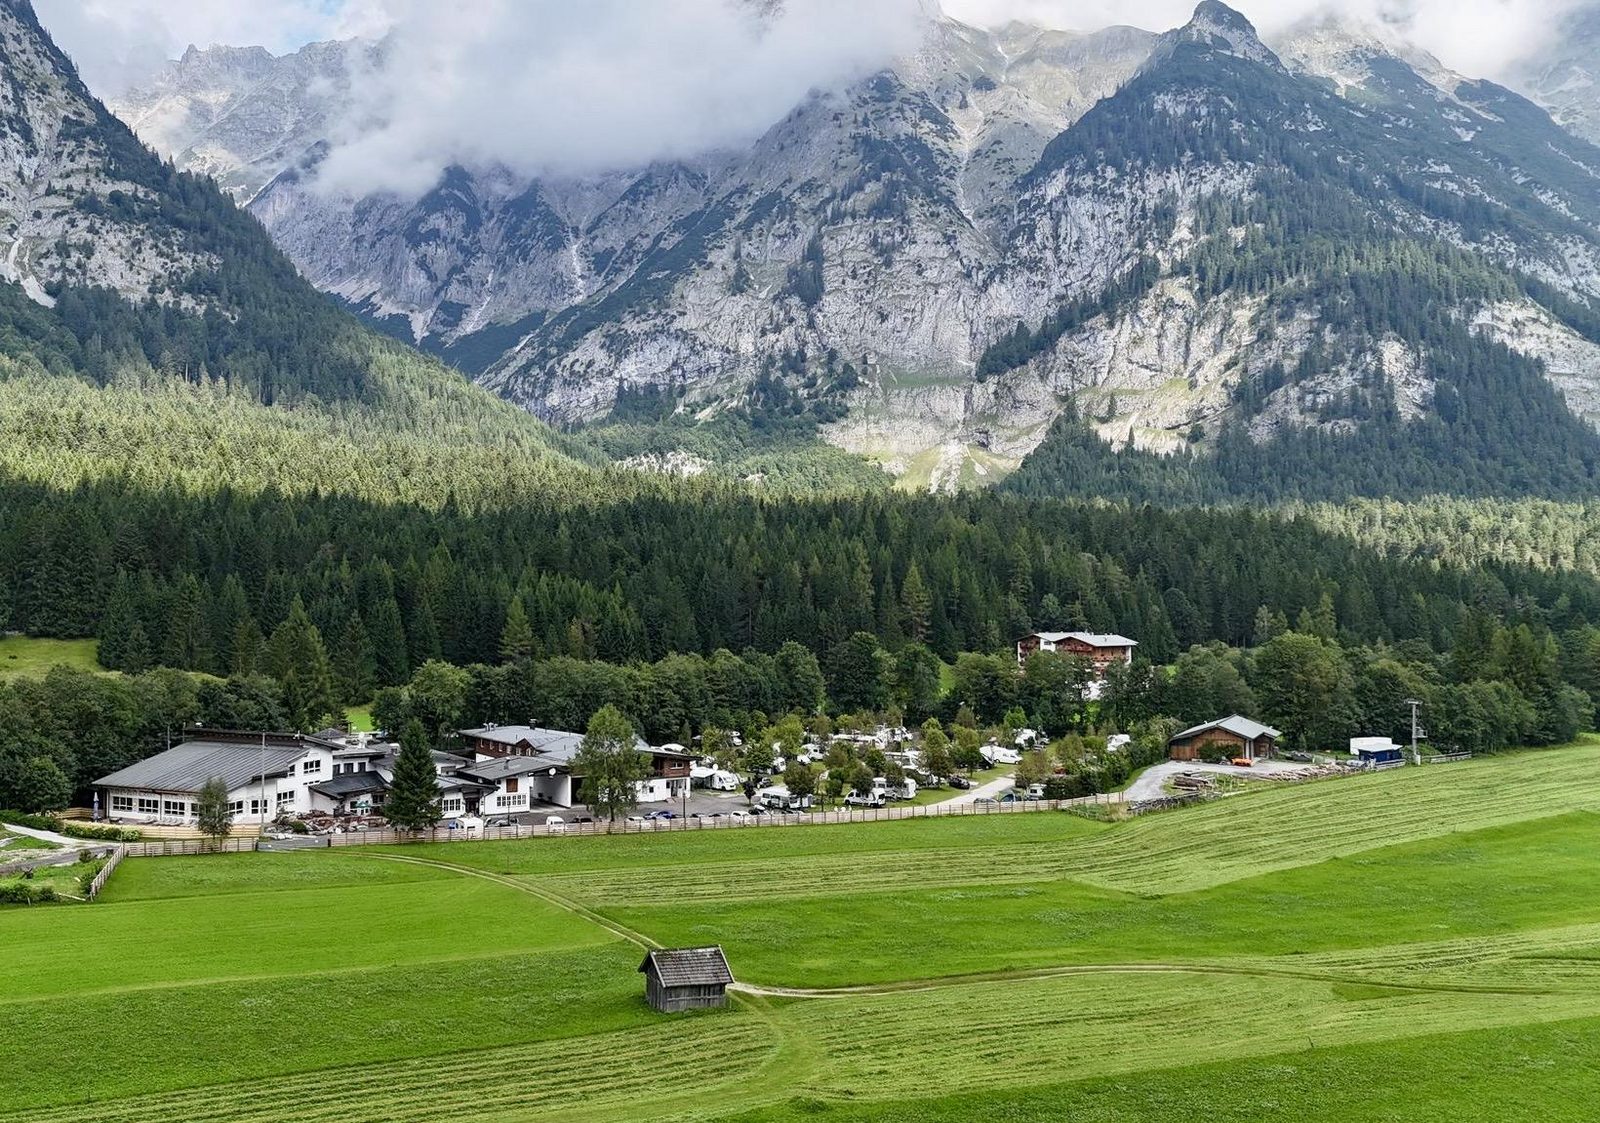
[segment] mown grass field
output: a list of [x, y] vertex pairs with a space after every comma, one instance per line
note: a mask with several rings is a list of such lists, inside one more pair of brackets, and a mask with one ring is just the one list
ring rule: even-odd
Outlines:
[[[1212, 805], [1111, 825], [1053, 812], [889, 823], [126, 861], [96, 906], [0, 911], [0, 1123], [195, 1123], [482, 1120], [968, 1120], [1164, 1123], [1224, 1119], [1298, 1123], [1592, 1119], [1600, 1086], [1600, 745], [1251, 792]], [[665, 1019], [644, 1007], [636, 965], [646, 943], [721, 942], [748, 991], [726, 1010]]]

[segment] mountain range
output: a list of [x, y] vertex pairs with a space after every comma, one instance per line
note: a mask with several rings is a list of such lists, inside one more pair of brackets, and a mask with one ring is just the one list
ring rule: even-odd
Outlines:
[[[452, 395], [544, 448], [578, 448], [473, 396], [442, 367], [364, 333], [311, 291], [315, 284], [384, 329], [434, 351], [537, 418], [650, 432], [632, 463], [695, 472], [695, 430], [731, 418], [760, 431], [813, 431], [882, 465], [907, 488], [993, 482], [1034, 453], [1030, 490], [1086, 489], [1065, 467], [1085, 454], [1126, 447], [1139, 472], [1206, 466], [1205, 494], [1275, 494], [1286, 476], [1311, 493], [1584, 492], [1600, 459], [1593, 421], [1600, 413], [1600, 151], [1509, 88], [1455, 76], [1431, 57], [1346, 22], [1305, 23], [1267, 46], [1238, 12], [1208, 0], [1185, 26], [1160, 35], [1119, 27], [1081, 35], [1018, 25], [989, 31], [931, 18], [917, 52], [845, 89], [817, 91], [745, 149], [588, 178], [527, 179], [504, 168], [451, 168], [421, 198], [338, 196], [317, 183], [317, 164], [354, 127], [341, 110], [359, 68], [384, 65], [385, 43], [318, 44], [282, 58], [249, 47], [193, 50], [112, 108], [183, 167], [161, 164], [88, 94], [21, 0], [10, 0], [3, 40], [8, 68], [0, 176], [10, 333], [33, 341], [26, 353], [107, 381], [133, 351], [149, 369], [197, 382], [220, 376], [264, 406], [351, 402], [369, 408], [397, 394], [373, 357], [410, 364], [429, 394]], [[1580, 83], [1568, 73], [1563, 121], [1577, 122]]]
[[[1404, 421], [1436, 414], [1444, 348], [1395, 323], [1353, 322], [1313, 277], [1315, 248], [1358, 236], [1369, 248], [1364, 268], [1396, 277], [1389, 250], [1430, 257], [1416, 297], [1446, 322], [1537, 364], [1578, 416], [1600, 417], [1600, 347], [1590, 321], [1600, 289], [1599, 151], [1509, 89], [1456, 76], [1428, 55], [1349, 22], [1307, 22], [1266, 46], [1237, 12], [1208, 1], [1185, 27], [1160, 35], [1120, 26], [1080, 35], [1015, 24], [991, 31], [933, 18], [916, 53], [848, 88], [816, 92], [745, 149], [584, 178], [526, 178], [501, 167], [452, 168], [422, 197], [337, 194], [317, 184], [316, 165], [350, 124], [335, 113], [354, 67], [382, 65], [383, 43], [324, 43], [276, 59], [260, 49], [193, 50], [113, 107], [155, 147], [232, 190], [310, 280], [388, 330], [445, 357], [489, 387], [548, 421], [579, 424], [626, 413], [706, 419], [736, 408], [814, 417], [829, 442], [873, 457], [910, 487], [997, 479], [1041, 443], [1068, 405], [1111, 443], [1167, 453], [1210, 446], [1231, 425], [1256, 439], [1357, 427], [1377, 396]], [[1581, 127], [1590, 92], [1573, 54], [1530, 82], [1566, 122]], [[1271, 278], [1214, 277], [1203, 263], [1241, 245]]]

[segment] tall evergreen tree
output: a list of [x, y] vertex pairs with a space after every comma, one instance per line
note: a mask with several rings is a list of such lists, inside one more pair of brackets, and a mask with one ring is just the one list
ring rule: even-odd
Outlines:
[[500, 636], [500, 656], [503, 663], [519, 663], [531, 657], [534, 649], [534, 636], [521, 596], [513, 595], [507, 610], [505, 623]]
[[371, 700], [376, 680], [376, 661], [371, 641], [359, 612], [350, 611], [339, 639], [335, 660], [335, 670], [341, 696], [346, 703], [354, 705], [364, 704]]
[[441, 819], [441, 794], [428, 736], [420, 720], [411, 719], [402, 731], [390, 787], [383, 808], [385, 818], [398, 829], [406, 831], [419, 831], [433, 828]]
[[311, 621], [298, 595], [292, 602], [287, 619], [276, 629], [268, 646], [268, 670], [282, 683], [285, 709], [295, 729], [304, 731], [315, 728], [339, 713], [336, 690], [330, 662], [319, 631]]

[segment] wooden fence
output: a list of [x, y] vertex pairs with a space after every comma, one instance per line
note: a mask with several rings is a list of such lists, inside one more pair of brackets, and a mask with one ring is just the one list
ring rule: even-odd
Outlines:
[[684, 817], [661, 819], [575, 822], [547, 825], [521, 825], [473, 830], [440, 828], [419, 832], [369, 830], [335, 834], [292, 836], [282, 839], [230, 838], [221, 841], [170, 839], [125, 844], [128, 857], [154, 857], [257, 850], [270, 851], [437, 842], [441, 843], [616, 834], [662, 834], [687, 831], [746, 830], [934, 818], [1016, 814], [1066, 810], [1082, 806], [1122, 804], [1122, 793], [1100, 794], [1066, 800], [1020, 800], [1010, 803], [952, 803], [791, 813], [766, 813], [754, 816]]
[[124, 845], [118, 845], [111, 850], [104, 864], [92, 880], [87, 889], [86, 896], [88, 901], [93, 903], [125, 856], [128, 848]]

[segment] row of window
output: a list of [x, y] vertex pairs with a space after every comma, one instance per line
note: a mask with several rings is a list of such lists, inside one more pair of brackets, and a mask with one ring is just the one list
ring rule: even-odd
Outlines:
[[460, 814], [464, 808], [464, 802], [462, 797], [445, 797], [441, 803], [441, 809], [444, 814]]
[[171, 816], [187, 816], [190, 807], [186, 801], [172, 800], [162, 800], [146, 797], [135, 798], [123, 795], [113, 795], [110, 800], [110, 811], [130, 813], [136, 811], [142, 814], [157, 814]]
[[528, 806], [528, 796], [524, 794], [509, 794], [496, 796], [496, 807], [502, 809], [524, 807]]
[[[110, 809], [112, 813], [133, 813], [182, 817], [188, 817], [192, 806], [186, 801], [114, 795], [110, 798]], [[291, 790], [276, 793], [276, 807], [279, 811], [287, 804], [292, 803], [295, 793]], [[235, 816], [244, 813], [247, 801], [236, 800], [229, 803], [229, 812]], [[258, 816], [263, 810], [263, 800], [256, 798], [248, 801], [249, 813]]]

